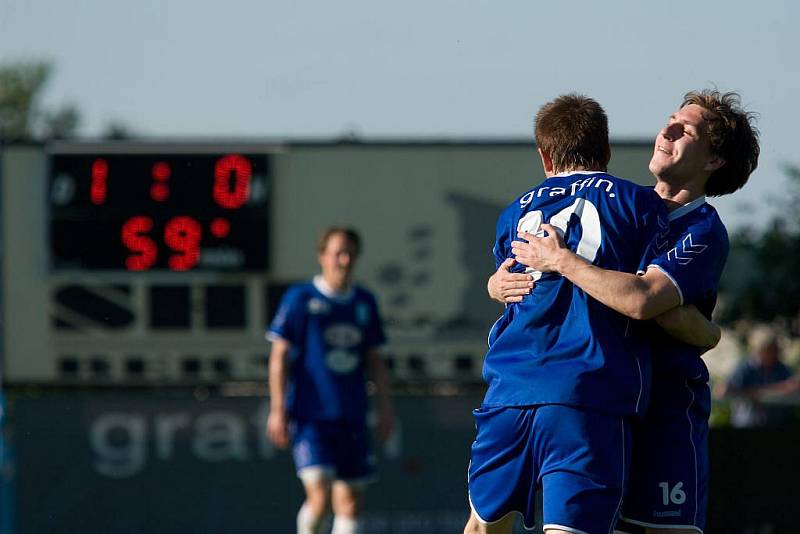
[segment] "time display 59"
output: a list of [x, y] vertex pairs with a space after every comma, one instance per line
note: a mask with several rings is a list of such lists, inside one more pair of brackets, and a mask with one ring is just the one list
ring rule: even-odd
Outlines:
[[49, 237], [52, 266], [57, 269], [123, 270], [131, 271], [262, 270], [267, 266], [269, 170], [267, 155], [218, 154], [53, 154], [50, 159], [49, 186]]

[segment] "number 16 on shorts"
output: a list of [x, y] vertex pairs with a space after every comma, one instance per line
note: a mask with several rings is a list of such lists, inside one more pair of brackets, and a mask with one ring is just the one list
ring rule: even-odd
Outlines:
[[668, 506], [671, 504], [675, 504], [679, 505], [684, 503], [686, 499], [686, 495], [682, 488], [683, 488], [683, 482], [679, 482], [670, 489], [668, 482], [661, 482], [657, 485], [662, 489], [662, 501], [664, 506]]

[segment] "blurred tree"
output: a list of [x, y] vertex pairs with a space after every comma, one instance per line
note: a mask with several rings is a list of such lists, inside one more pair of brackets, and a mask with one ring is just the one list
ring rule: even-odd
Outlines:
[[136, 137], [136, 135], [127, 124], [119, 120], [113, 120], [107, 123], [102, 137], [111, 140], [124, 140]]
[[741, 319], [747, 319], [766, 322], [781, 321], [794, 330], [798, 329], [797, 321], [800, 316], [800, 278], [798, 274], [800, 259], [800, 167], [788, 165], [784, 169], [788, 179], [786, 190], [781, 192], [781, 199], [776, 202], [776, 212], [766, 230], [760, 233], [746, 230], [732, 236], [730, 258], [722, 280], [721, 288], [725, 304], [719, 319], [722, 323], [728, 323]]
[[71, 105], [67, 105], [53, 112], [47, 112], [44, 117], [44, 137], [55, 139], [63, 139], [73, 137], [78, 127], [80, 120], [80, 114], [76, 107]]
[[44, 88], [52, 73], [52, 63], [45, 61], [35, 61], [33, 62], [20, 62], [0, 65], [0, 140], [30, 140], [40, 138], [67, 138], [75, 135], [80, 121], [80, 115], [76, 107], [67, 105], [55, 110], [42, 110], [38, 101]]

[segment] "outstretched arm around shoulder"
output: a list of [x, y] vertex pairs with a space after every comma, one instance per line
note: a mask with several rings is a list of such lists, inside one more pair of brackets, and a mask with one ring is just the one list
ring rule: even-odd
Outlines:
[[639, 320], [651, 319], [681, 304], [680, 293], [668, 276], [655, 268], [650, 268], [641, 276], [634, 274], [604, 269], [591, 264], [567, 248], [559, 232], [553, 226], [545, 224], [541, 226], [548, 234], [542, 238], [526, 232], [520, 232], [518, 236], [526, 241], [512, 241], [512, 251], [518, 262], [543, 272], [558, 272], [598, 301], [624, 315]]
[[558, 272], [603, 304], [628, 317], [639, 320], [654, 319], [668, 334], [685, 343], [708, 350], [716, 346], [721, 336], [720, 328], [710, 321], [694, 306], [682, 306], [680, 292], [670, 277], [656, 267], [651, 267], [642, 275], [620, 272], [601, 268], [591, 264], [567, 248], [557, 230], [549, 225], [542, 225], [548, 234], [541, 238], [528, 233], [520, 233], [519, 237], [527, 241], [514, 241], [511, 248], [518, 262], [544, 272]]

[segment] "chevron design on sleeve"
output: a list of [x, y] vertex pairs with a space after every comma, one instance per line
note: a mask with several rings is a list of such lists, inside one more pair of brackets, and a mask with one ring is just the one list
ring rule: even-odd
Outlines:
[[659, 231], [656, 237], [655, 243], [656, 249], [659, 252], [663, 251], [668, 246], [669, 226], [668, 222], [663, 220], [661, 217], [657, 217], [657, 222], [659, 227]]
[[692, 261], [693, 255], [697, 255], [703, 252], [707, 247], [707, 245], [693, 243], [692, 235], [690, 232], [682, 241], [680, 245], [681, 251], [679, 255], [677, 246], [667, 252], [667, 259], [671, 261], [673, 258], [681, 265], [687, 265]]

